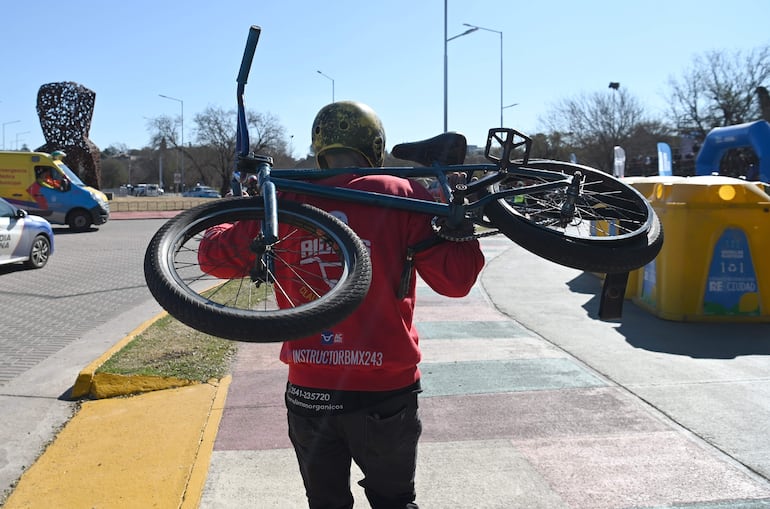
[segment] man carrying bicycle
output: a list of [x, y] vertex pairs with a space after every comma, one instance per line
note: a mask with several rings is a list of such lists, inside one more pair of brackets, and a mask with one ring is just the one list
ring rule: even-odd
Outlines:
[[[280, 359], [289, 366], [286, 400], [289, 435], [296, 453], [310, 508], [353, 508], [353, 499], [350, 489], [350, 461], [355, 461], [365, 476], [361, 482], [372, 508], [417, 508], [414, 482], [418, 439], [421, 433], [417, 395], [421, 391], [419, 363], [421, 359], [418, 334], [413, 322], [417, 287], [413, 270], [436, 292], [449, 297], [463, 297], [469, 292], [485, 263], [478, 241], [454, 242], [433, 242], [432, 218], [423, 214], [283, 192], [279, 199], [309, 203], [345, 221], [367, 245], [372, 263], [371, 287], [362, 305], [345, 320], [313, 336], [283, 343]], [[321, 108], [312, 125], [312, 143], [319, 168], [380, 167], [384, 163], [385, 133], [377, 114], [364, 104], [342, 100]], [[430, 193], [416, 181], [388, 175], [358, 176], [352, 173], [332, 176], [316, 182], [325, 185], [432, 201]], [[206, 260], [220, 262], [249, 256], [249, 236], [238, 233], [253, 227], [242, 222], [217, 226], [208, 231], [200, 247], [201, 267]], [[304, 259], [307, 270], [323, 270], [324, 250], [315, 249]], [[414, 246], [430, 246], [416, 251]]]

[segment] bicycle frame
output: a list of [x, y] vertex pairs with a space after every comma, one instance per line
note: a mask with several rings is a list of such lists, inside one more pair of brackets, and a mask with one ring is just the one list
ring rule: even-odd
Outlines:
[[[278, 190], [363, 204], [409, 211], [442, 217], [453, 217], [456, 211], [470, 212], [482, 209], [487, 203], [504, 198], [550, 189], [564, 188], [571, 185], [573, 177], [546, 170], [518, 168], [515, 173], [523, 178], [548, 178], [553, 180], [549, 182], [504, 190], [470, 201], [464, 201], [465, 197], [473, 194], [507, 177], [507, 171], [500, 171], [496, 165], [461, 165], [422, 167], [390, 167], [368, 168], [314, 169], [287, 170], [271, 168], [269, 164], [262, 162], [257, 169], [259, 184], [263, 196], [270, 191], [266, 184], [270, 183]], [[448, 203], [437, 202], [315, 184], [311, 181], [342, 174], [354, 174], [358, 176], [379, 175], [391, 175], [405, 178], [432, 177], [446, 181], [445, 174], [455, 172], [473, 172], [481, 171], [488, 172], [478, 180], [464, 185], [459, 189], [450, 189], [444, 192], [451, 198]]]
[[[424, 234], [405, 250], [398, 294], [403, 296], [414, 286], [415, 253], [441, 242], [462, 242], [500, 233], [531, 253], [564, 266], [595, 273], [606, 273], [599, 313], [601, 318], [619, 318], [628, 272], [647, 265], [659, 253], [664, 239], [660, 223], [648, 200], [641, 193], [607, 173], [586, 166], [551, 160], [529, 160], [533, 139], [510, 128], [489, 129], [484, 155], [491, 164], [463, 164], [467, 142], [459, 133], [446, 133], [421, 141], [391, 147], [394, 156], [423, 166], [409, 167], [313, 169], [274, 169], [271, 157], [250, 153], [248, 128], [243, 96], [248, 75], [261, 29], [252, 26], [237, 79], [237, 136], [232, 185], [234, 198], [195, 206], [167, 221], [150, 240], [144, 259], [145, 280], [154, 297], [173, 316], [197, 330], [239, 341], [272, 342], [303, 338], [334, 325], [349, 316], [366, 298], [372, 278], [372, 262], [369, 246], [346, 224], [320, 208], [304, 203], [307, 196], [425, 215]], [[399, 196], [331, 186], [328, 177], [389, 175], [391, 179], [429, 177], [441, 196], [417, 189]], [[241, 182], [252, 184], [254, 174], [260, 197], [241, 198]], [[201, 292], [204, 281], [221, 283], [214, 292]], [[468, 222], [483, 226], [485, 231], [475, 232]], [[368, 220], [359, 214], [350, 223]], [[219, 242], [233, 243], [231, 251]], [[231, 230], [228, 226], [239, 223], [241, 227]], [[325, 270], [335, 266], [333, 274]]]

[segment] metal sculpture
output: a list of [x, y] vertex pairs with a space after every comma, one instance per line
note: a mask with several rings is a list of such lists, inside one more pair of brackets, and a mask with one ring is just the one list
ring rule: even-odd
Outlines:
[[38, 151], [50, 153], [59, 149], [66, 153], [65, 162], [87, 185], [100, 189], [101, 171], [99, 149], [88, 137], [95, 103], [95, 92], [75, 82], [56, 82], [42, 85], [38, 91], [37, 110], [46, 144], [38, 148]]

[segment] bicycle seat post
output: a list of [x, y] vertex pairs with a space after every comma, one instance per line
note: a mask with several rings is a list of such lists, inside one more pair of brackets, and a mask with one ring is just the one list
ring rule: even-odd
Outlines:
[[452, 190], [445, 173], [437, 170], [437, 178], [440, 190], [443, 197], [446, 202], [449, 202], [452, 195]]

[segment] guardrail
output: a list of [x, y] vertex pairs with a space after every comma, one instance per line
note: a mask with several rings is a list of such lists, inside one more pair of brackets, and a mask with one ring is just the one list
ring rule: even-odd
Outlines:
[[163, 196], [165, 197], [116, 197], [109, 202], [111, 212], [135, 212], [184, 210], [198, 205], [202, 203], [207, 203], [211, 202], [212, 198], [195, 198], [173, 197]]

